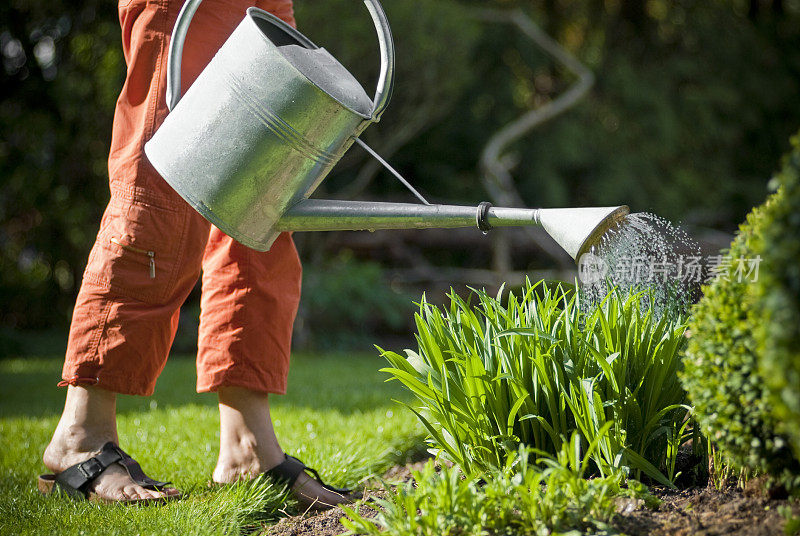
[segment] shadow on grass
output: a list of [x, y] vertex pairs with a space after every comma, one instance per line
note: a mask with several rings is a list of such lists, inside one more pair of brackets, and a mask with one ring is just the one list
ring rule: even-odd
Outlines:
[[[346, 415], [391, 404], [391, 399], [410, 400], [408, 393], [396, 382], [384, 383], [386, 376], [378, 371], [386, 363], [374, 354], [316, 356], [297, 353], [293, 358], [287, 395], [272, 395], [269, 402], [273, 408], [287, 407], [317, 410], [334, 410]], [[62, 359], [26, 357], [0, 360], [0, 418], [58, 416], [63, 406], [65, 390], [56, 386], [60, 380]], [[212, 393], [197, 394], [195, 390], [196, 372], [193, 356], [179, 355], [170, 358], [158, 381], [154, 395], [150, 397], [118, 396], [118, 413], [138, 412], [159, 408], [177, 407], [186, 405], [217, 406], [217, 396]]]

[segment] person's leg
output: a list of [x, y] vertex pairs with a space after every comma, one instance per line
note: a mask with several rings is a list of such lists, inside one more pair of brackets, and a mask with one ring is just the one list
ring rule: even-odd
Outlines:
[[[207, 234], [207, 226], [187, 212], [181, 225], [189, 236], [198, 235], [192, 240], [180, 237], [175, 241], [184, 245], [174, 251], [160, 247], [155, 240], [150, 242], [146, 231], [126, 234], [127, 240], [147, 242], [157, 255], [156, 277], [150, 279], [148, 267], [130, 256], [127, 250], [118, 256], [103, 249], [115, 222], [100, 232], [87, 268], [74, 312], [61, 384], [68, 386], [64, 412], [43, 457], [44, 464], [55, 474], [96, 455], [109, 440], [118, 445], [115, 414], [116, 393], [150, 396], [165, 362], [178, 324], [178, 310], [199, 276], [200, 256], [191, 252], [191, 244], [196, 241], [195, 249], [202, 251], [201, 241]], [[135, 485], [122, 467], [115, 465], [106, 470], [97, 480], [92, 490], [102, 498], [114, 500], [160, 496]], [[108, 283], [96, 280], [104, 276], [108, 277]]]
[[[272, 428], [267, 397], [268, 393], [282, 394], [286, 391], [292, 330], [300, 295], [301, 266], [290, 234], [281, 234], [268, 252], [257, 252], [238, 243], [217, 229], [212, 227], [203, 260], [202, 292], [197, 364], [198, 373], [197, 392], [218, 392], [220, 399], [220, 417], [221, 431], [219, 460], [213, 476], [218, 482], [228, 482], [248, 474], [253, 475], [268, 469], [283, 460], [283, 455]], [[253, 474], [252, 467], [260, 469]]]
[[[202, 240], [208, 228], [203, 222], [192, 222], [193, 216], [187, 212], [183, 226], [194, 229], [187, 235], [200, 235], [192, 240], [185, 240], [177, 253], [169, 254], [158, 245], [150, 246], [159, 254], [155, 277], [136, 275], [137, 271], [148, 273], [148, 267], [130, 258], [126, 252], [118, 257], [102, 250], [112, 224], [100, 233], [86, 272], [74, 311], [61, 385], [68, 385], [64, 412], [43, 457], [44, 464], [55, 474], [96, 455], [109, 440], [118, 445], [115, 414], [116, 393], [149, 396], [164, 365], [177, 328], [179, 308], [199, 275], [200, 255], [191, 255], [191, 244]], [[122, 467], [115, 465], [104, 472], [96, 481], [93, 491], [103, 499], [143, 498], [157, 496], [134, 484]], [[147, 232], [138, 232], [128, 238], [146, 241]], [[109, 283], [104, 284], [93, 279], [98, 275], [108, 274]], [[137, 287], [146, 288], [152, 295], [136, 294]], [[195, 248], [202, 251], [202, 246], [195, 244]], [[165, 297], [157, 298], [164, 291]]]
[[[181, 5], [179, 1], [128, 0], [120, 3], [120, 17], [127, 70], [126, 80], [116, 106], [109, 162], [111, 200], [105, 212], [96, 241], [91, 252], [74, 311], [61, 383], [69, 386], [62, 418], [42, 458], [46, 466], [56, 473], [96, 455], [108, 440], [118, 445], [115, 415], [115, 393], [150, 395], [164, 365], [177, 327], [179, 308], [197, 280], [210, 225], [169, 187], [144, 157], [143, 146], [166, 116], [164, 76], [170, 33]], [[189, 34], [183, 69], [185, 91], [226, 37], [211, 38], [193, 29]], [[93, 490], [105, 499], [132, 498], [154, 496], [112, 466], [96, 479]], [[198, 19], [213, 17], [215, 0], [206, 0], [211, 8], [199, 9]]]
[[[257, 252], [239, 244], [212, 227], [203, 262], [203, 286], [198, 354], [198, 392], [217, 392], [219, 397], [220, 423], [220, 448], [218, 461], [212, 477], [216, 483], [227, 483], [254, 477], [273, 468], [284, 461], [285, 455], [274, 432], [269, 411], [268, 393], [282, 394], [286, 391], [292, 328], [300, 296], [301, 266], [290, 235], [281, 234], [268, 252]], [[303, 507], [333, 505], [347, 501], [346, 497], [325, 488], [302, 472], [293, 488], [293, 494]]]
[[[217, 392], [219, 397], [220, 423], [220, 451], [213, 478], [216, 483], [228, 483], [254, 477], [277, 466], [286, 459], [274, 431], [269, 411], [268, 393], [283, 394], [286, 390], [292, 329], [300, 296], [301, 266], [290, 234], [281, 234], [268, 252], [258, 252], [241, 245], [212, 226], [203, 261], [203, 282], [198, 351], [198, 392]], [[302, 472], [293, 486], [293, 494], [302, 506], [332, 505], [347, 501], [346, 497], [327, 489]], [[261, 0], [255, 4], [295, 26], [291, 0]]]

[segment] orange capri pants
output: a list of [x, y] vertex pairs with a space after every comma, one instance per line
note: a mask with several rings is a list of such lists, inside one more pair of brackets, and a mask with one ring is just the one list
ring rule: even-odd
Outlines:
[[[258, 252], [239, 244], [204, 220], [161, 178], [147, 160], [142, 148], [168, 114], [165, 102], [166, 65], [170, 35], [182, 3], [176, 0], [119, 0], [119, 12], [127, 76], [116, 106], [109, 160], [110, 199], [87, 264], [73, 315], [61, 385], [93, 385], [122, 394], [150, 395], [165, 364], [178, 325], [179, 309], [202, 273], [202, 291], [197, 363], [197, 392], [214, 391], [221, 386], [237, 386], [267, 393], [285, 393], [292, 330], [300, 295], [301, 266], [290, 234], [282, 234], [268, 252]], [[187, 36], [182, 63], [183, 92], [190, 85], [242, 19], [247, 8], [254, 4], [294, 25], [292, 0], [204, 0], [196, 12]]]

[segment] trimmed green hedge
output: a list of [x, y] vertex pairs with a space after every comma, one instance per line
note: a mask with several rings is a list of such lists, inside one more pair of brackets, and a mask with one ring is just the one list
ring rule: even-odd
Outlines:
[[782, 430], [791, 438], [795, 455], [800, 457], [800, 134], [792, 139], [793, 151], [785, 157], [781, 171], [773, 180], [772, 187], [781, 189], [779, 195], [766, 213], [761, 239], [754, 244], [754, 253], [762, 257], [761, 272], [755, 290], [758, 316], [761, 320], [756, 336], [759, 344], [760, 366], [768, 388], [772, 395], [773, 410]]
[[787, 437], [777, 430], [779, 422], [772, 410], [772, 403], [763, 377], [759, 371], [759, 347], [755, 331], [763, 321], [754, 305], [752, 280], [737, 273], [738, 259], [754, 259], [764, 227], [770, 224], [775, 207], [783, 202], [784, 191], [771, 196], [765, 204], [753, 210], [741, 227], [727, 254], [735, 262], [704, 289], [704, 298], [694, 307], [689, 326], [691, 336], [686, 352], [682, 379], [703, 431], [735, 465], [768, 473], [789, 488], [795, 488], [800, 474], [800, 464], [792, 454]]

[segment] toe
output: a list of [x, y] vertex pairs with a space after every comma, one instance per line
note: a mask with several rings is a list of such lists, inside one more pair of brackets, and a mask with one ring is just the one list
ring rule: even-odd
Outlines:
[[142, 498], [139, 491], [145, 491], [137, 486], [133, 485], [127, 485], [123, 487], [123, 494], [125, 499], [134, 500]]
[[147, 494], [147, 498], [152, 499], [162, 499], [166, 498], [166, 494], [164, 492], [156, 490], [144, 490]]
[[94, 492], [100, 497], [104, 499], [109, 499], [113, 501], [123, 501], [129, 498], [124, 488], [113, 490], [99, 488]]
[[151, 490], [144, 488], [139, 488], [138, 493], [140, 499], [145, 500], [152, 500], [163, 499], [164, 495], [160, 492], [155, 490]]

